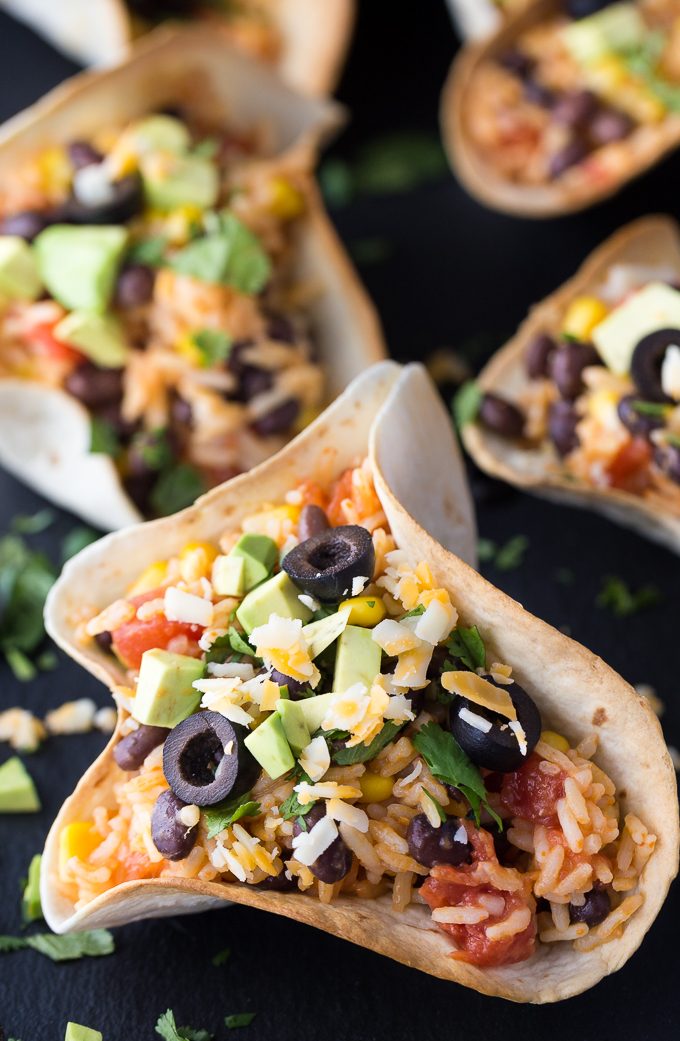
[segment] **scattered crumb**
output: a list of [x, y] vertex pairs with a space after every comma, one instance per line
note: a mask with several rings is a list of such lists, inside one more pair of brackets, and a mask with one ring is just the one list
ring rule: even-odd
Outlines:
[[662, 699], [658, 696], [654, 687], [649, 684], [641, 683], [635, 686], [637, 693], [646, 699], [655, 714], [660, 717], [665, 710], [665, 704]]

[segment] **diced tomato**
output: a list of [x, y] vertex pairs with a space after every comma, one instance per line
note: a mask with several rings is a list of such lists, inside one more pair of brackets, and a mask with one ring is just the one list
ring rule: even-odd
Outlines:
[[75, 365], [84, 360], [83, 354], [74, 348], [58, 340], [54, 335], [54, 323], [41, 323], [32, 326], [26, 334], [26, 338], [30, 345], [35, 348], [37, 354], [60, 361], [71, 362]]
[[309, 480], [303, 480], [295, 489], [300, 493], [302, 506], [309, 505], [315, 505], [326, 511], [328, 507], [329, 500], [326, 493], [316, 482]]
[[609, 485], [638, 495], [647, 487], [650, 478], [649, 471], [649, 466], [652, 459], [652, 448], [648, 441], [642, 438], [631, 438], [617, 453], [607, 467], [607, 474]]
[[[201, 657], [201, 652], [198, 643], [204, 628], [198, 625], [167, 620], [162, 613], [143, 621], [136, 618], [120, 626], [112, 632], [114, 652], [126, 668], [136, 670], [140, 668], [143, 652], [153, 649], [167, 650], [173, 641], [183, 637], [181, 653], [194, 657]], [[164, 589], [158, 589], [129, 599], [131, 603], [136, 606], [164, 595]]]
[[112, 886], [128, 881], [158, 877], [164, 865], [163, 862], [152, 863], [144, 854], [137, 852], [130, 852], [115, 868], [111, 881]]
[[352, 498], [352, 478], [353, 470], [350, 468], [343, 472], [335, 484], [327, 508], [327, 513], [331, 526], [335, 527], [343, 525], [347, 523], [342, 504], [344, 500]]
[[564, 782], [567, 776], [562, 770], [557, 773], [545, 773], [540, 770], [541, 758], [533, 753], [519, 770], [504, 775], [500, 791], [501, 802], [512, 816], [547, 825], [555, 824], [557, 819], [555, 806], [558, 800], [564, 796]]

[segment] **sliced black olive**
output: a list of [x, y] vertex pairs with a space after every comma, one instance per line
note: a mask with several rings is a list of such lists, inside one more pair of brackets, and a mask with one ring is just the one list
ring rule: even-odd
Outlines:
[[410, 855], [419, 863], [426, 867], [432, 867], [437, 864], [447, 864], [456, 866], [470, 861], [471, 848], [466, 833], [460, 837], [461, 820], [457, 818], [449, 818], [437, 828], [433, 827], [424, 814], [417, 814], [409, 823], [406, 837]]
[[334, 602], [352, 594], [353, 579], [361, 577], [372, 579], [375, 560], [375, 553], [371, 536], [367, 529], [357, 525], [349, 525], [333, 528], [315, 535], [296, 546], [285, 555], [282, 566], [297, 587], [321, 601]]
[[234, 724], [218, 713], [207, 711], [194, 714], [170, 731], [163, 748], [163, 767], [166, 779], [174, 793], [186, 803], [202, 806], [213, 805], [230, 796], [235, 797], [249, 791], [260, 772], [259, 765], [243, 743], [248, 731], [244, 727]]
[[171, 791], [164, 791], [158, 798], [152, 812], [151, 823], [151, 833], [154, 844], [160, 853], [167, 859], [174, 861], [185, 859], [191, 851], [195, 843], [199, 825], [194, 825], [188, 828], [179, 818], [179, 814], [186, 804]]
[[597, 884], [594, 888], [585, 894], [585, 901], [580, 907], [570, 902], [569, 911], [571, 923], [585, 923], [590, 927], [594, 927], [606, 918], [611, 908], [609, 893], [601, 885]]
[[672, 345], [680, 345], [680, 329], [671, 329], [658, 330], [649, 334], [639, 341], [634, 350], [631, 362], [631, 376], [640, 394], [644, 399], [656, 402], [663, 402], [672, 403], [672, 399], [664, 393], [661, 382], [661, 369], [666, 351]]
[[[525, 755], [523, 754], [516, 736], [508, 724], [508, 720], [463, 698], [456, 698], [450, 708], [450, 729], [459, 744], [476, 765], [491, 770], [505, 773], [514, 771], [524, 765], [539, 739], [542, 727], [540, 713], [534, 702], [519, 684], [502, 685], [495, 683], [491, 676], [486, 676], [486, 680], [508, 692], [516, 711], [518, 721], [523, 729], [527, 746]], [[485, 732], [459, 716], [462, 708], [492, 723], [491, 729]]]
[[73, 196], [69, 197], [60, 209], [59, 219], [62, 223], [75, 224], [123, 224], [141, 212], [144, 204], [144, 197], [142, 181], [139, 174], [133, 173], [111, 184], [113, 196], [110, 201], [96, 206], [87, 206]]
[[[310, 871], [321, 881], [328, 884], [334, 884], [346, 876], [352, 866], [352, 853], [339, 835], [330, 845], [309, 867]], [[297, 818], [294, 824], [293, 831], [294, 837], [300, 834], [305, 830], [310, 831], [325, 815], [325, 803], [316, 803], [313, 807], [304, 817], [305, 827], [301, 826]]]
[[140, 725], [137, 729], [129, 733], [118, 742], [113, 750], [113, 757], [117, 764], [122, 770], [131, 771], [139, 769], [146, 758], [154, 749], [164, 742], [169, 733], [168, 728], [149, 725]]

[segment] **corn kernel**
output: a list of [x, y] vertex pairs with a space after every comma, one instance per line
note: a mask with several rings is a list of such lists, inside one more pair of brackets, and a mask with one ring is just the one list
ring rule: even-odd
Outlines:
[[59, 858], [60, 872], [63, 873], [69, 860], [73, 857], [77, 857], [82, 860], [86, 860], [93, 851], [101, 842], [101, 837], [90, 822], [74, 821], [64, 826], [60, 834], [59, 847]]
[[301, 192], [284, 177], [275, 177], [269, 183], [269, 189], [270, 197], [268, 209], [271, 214], [283, 220], [293, 219], [301, 214], [305, 207], [305, 199]]
[[383, 601], [380, 597], [372, 596], [359, 596], [345, 599], [340, 605], [339, 610], [349, 609], [348, 624], [366, 627], [373, 627], [385, 618], [387, 612]]
[[49, 194], [60, 194], [66, 191], [72, 182], [73, 168], [69, 158], [64, 148], [57, 146], [46, 150], [38, 157], [37, 164], [43, 189]]
[[213, 563], [218, 554], [218, 549], [206, 541], [194, 541], [186, 544], [179, 555], [181, 577], [187, 582], [194, 582], [210, 575]]
[[604, 303], [596, 297], [588, 296], [582, 296], [573, 300], [568, 309], [563, 322], [563, 332], [567, 335], [586, 342], [590, 339], [592, 331], [608, 315], [608, 309]]
[[196, 344], [192, 335], [187, 334], [175, 343], [175, 350], [181, 355], [193, 366], [198, 368], [202, 367], [204, 361], [204, 357], [200, 349]]
[[177, 208], [166, 214], [160, 215], [162, 220], [164, 233], [171, 245], [181, 246], [187, 243], [191, 237], [193, 228], [202, 222], [202, 212], [199, 207], [192, 205], [186, 205]]
[[146, 567], [142, 573], [128, 591], [128, 595], [133, 596], [138, 596], [152, 591], [158, 588], [163, 582], [167, 576], [168, 566], [167, 561], [156, 561]]
[[362, 793], [361, 797], [358, 801], [364, 803], [379, 803], [391, 797], [394, 784], [394, 778], [381, 776], [366, 770], [359, 780]]
[[541, 732], [541, 740], [555, 749], [565, 753], [569, 750], [570, 746], [566, 738], [556, 732], [548, 730]]

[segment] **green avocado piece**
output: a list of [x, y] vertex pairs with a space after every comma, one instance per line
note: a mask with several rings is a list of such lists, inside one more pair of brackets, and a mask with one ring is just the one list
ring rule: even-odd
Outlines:
[[229, 558], [235, 558], [244, 560], [244, 586], [246, 593], [268, 578], [278, 559], [278, 549], [275, 541], [265, 535], [250, 533], [246, 533], [240, 537], [228, 555]]
[[67, 1022], [65, 1037], [64, 1041], [103, 1041], [103, 1037], [102, 1033], [94, 1029], [83, 1026], [72, 1022]]
[[212, 569], [212, 587], [219, 596], [228, 597], [242, 597], [245, 590], [245, 562], [243, 558], [228, 556], [217, 556]]
[[42, 858], [42, 854], [35, 854], [30, 861], [26, 883], [22, 895], [22, 919], [26, 924], [43, 918], [40, 893], [40, 878]]
[[564, 42], [575, 61], [587, 65], [611, 54], [629, 50], [644, 43], [648, 30], [636, 3], [617, 3], [588, 17], [571, 22], [562, 31]]
[[16, 813], [37, 812], [42, 808], [33, 780], [20, 759], [15, 755], [0, 766], [0, 813]]
[[244, 740], [245, 745], [271, 779], [275, 779], [293, 769], [295, 760], [287, 740], [282, 720], [278, 713], [274, 712], [269, 716], [253, 731]]
[[73, 311], [58, 323], [53, 332], [57, 339], [76, 348], [98, 365], [105, 368], [120, 368], [124, 366], [131, 351], [119, 323], [112, 317], [85, 311]]
[[304, 714], [301, 708], [302, 703], [283, 699], [277, 702], [276, 710], [281, 719], [285, 735], [289, 745], [295, 754], [299, 754], [309, 743], [312, 738], [306, 722]]
[[176, 117], [160, 114], [147, 117], [132, 125], [128, 132], [132, 146], [137, 154], [145, 154], [155, 152], [165, 152], [179, 154], [186, 153], [191, 145], [191, 137], [187, 126]]
[[319, 729], [331, 703], [333, 698], [333, 693], [331, 692], [303, 699], [294, 703], [300, 708], [311, 736]]
[[282, 571], [248, 593], [236, 611], [236, 617], [248, 635], [257, 627], [269, 621], [270, 615], [274, 614], [288, 618], [298, 618], [305, 624], [311, 617], [312, 613], [299, 599], [299, 591], [285, 572]]
[[372, 630], [364, 627], [348, 625], [339, 639], [334, 671], [333, 692], [344, 692], [356, 683], [362, 683], [369, 689], [380, 672], [381, 658], [381, 648], [372, 638]]
[[192, 683], [203, 677], [205, 667], [202, 661], [188, 656], [153, 648], [143, 653], [132, 713], [137, 721], [144, 724], [173, 728], [197, 710], [202, 696], [200, 692], [194, 689]]
[[158, 155], [151, 155], [146, 158], [142, 157], [140, 165], [147, 204], [153, 209], [165, 212], [184, 206], [194, 206], [202, 210], [211, 208], [217, 203], [219, 192], [219, 177], [217, 167], [212, 160], [200, 156], [178, 155], [161, 157], [166, 161], [159, 161]]
[[42, 283], [35, 254], [29, 244], [18, 236], [0, 236], [0, 295], [16, 300], [36, 300], [42, 292]]
[[52, 296], [68, 310], [81, 310], [102, 313], [107, 309], [113, 290], [119, 266], [128, 241], [128, 231], [122, 226], [52, 225], [38, 235], [34, 245], [43, 282]]
[[346, 627], [349, 614], [349, 609], [335, 613], [305, 626], [303, 632], [309, 648], [310, 657], [314, 659], [326, 649], [339, 637]]

